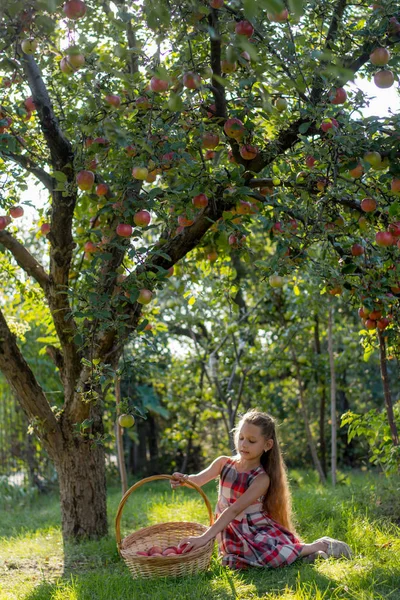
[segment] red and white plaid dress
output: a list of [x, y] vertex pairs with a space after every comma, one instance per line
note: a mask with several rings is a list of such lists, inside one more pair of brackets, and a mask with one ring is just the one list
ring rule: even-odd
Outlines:
[[[242, 569], [250, 566], [267, 567], [273, 568], [291, 564], [297, 559], [303, 547], [302, 543], [289, 531], [270, 517], [262, 508], [262, 497], [256, 502], [249, 506], [233, 520], [227, 526], [217, 537], [223, 564], [233, 569]], [[218, 516], [244, 493], [258, 475], [265, 472], [262, 465], [247, 472], [239, 473], [236, 468], [236, 460], [228, 459], [223, 468], [220, 475], [219, 496], [215, 514]]]

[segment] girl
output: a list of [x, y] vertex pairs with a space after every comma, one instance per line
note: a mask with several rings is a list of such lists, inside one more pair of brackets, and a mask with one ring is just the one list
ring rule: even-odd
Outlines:
[[220, 475], [219, 496], [216, 511], [216, 521], [205, 533], [197, 537], [192, 536], [184, 538], [179, 545], [185, 552], [199, 548], [217, 536], [218, 543], [223, 564], [235, 569], [257, 566], [277, 567], [290, 564], [302, 556], [309, 563], [319, 556], [323, 558], [344, 556], [351, 557], [350, 547], [343, 542], [326, 537], [319, 539], [311, 544], [303, 544], [295, 534], [291, 519], [291, 500], [283, 458], [279, 447], [274, 420], [270, 415], [253, 409], [244, 415], [235, 429], [235, 444], [237, 455], [233, 458], [226, 456], [219, 457], [206, 469], [195, 475], [173, 474], [171, 484], [173, 488], [184, 484], [188, 480], [201, 486]]

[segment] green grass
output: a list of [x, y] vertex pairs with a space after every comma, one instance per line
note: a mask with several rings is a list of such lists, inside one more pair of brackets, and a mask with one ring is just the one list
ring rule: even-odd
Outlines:
[[[296, 471], [291, 473], [295, 509], [299, 532], [306, 542], [326, 534], [349, 542], [354, 552], [353, 560], [326, 560], [310, 565], [299, 562], [281, 569], [257, 569], [235, 572], [222, 568], [215, 551], [209, 571], [197, 576], [176, 579], [134, 580], [115, 549], [114, 519], [121, 495], [118, 488], [110, 489], [108, 501], [110, 536], [98, 542], [89, 542], [63, 547], [59, 524], [60, 520], [58, 500], [55, 495], [40, 497], [30, 503], [10, 506], [7, 511], [0, 509], [0, 600], [165, 600], [267, 600], [271, 599], [288, 600], [400, 600], [400, 480], [371, 474], [351, 474], [335, 489], [318, 485], [314, 475]], [[207, 523], [207, 512], [202, 499], [192, 490], [171, 491], [165, 482], [157, 482], [142, 487], [131, 495], [123, 512], [122, 535], [147, 525], [171, 520], [191, 520]], [[216, 485], [210, 484], [204, 488], [213, 506], [216, 500]]]

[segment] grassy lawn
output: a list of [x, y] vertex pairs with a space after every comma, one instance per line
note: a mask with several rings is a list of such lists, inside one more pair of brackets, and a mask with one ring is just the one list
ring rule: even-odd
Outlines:
[[[354, 473], [335, 489], [319, 487], [313, 474], [292, 472], [291, 476], [298, 530], [304, 541], [311, 541], [324, 534], [343, 539], [353, 548], [354, 556], [351, 561], [330, 559], [310, 565], [298, 562], [289, 567], [274, 570], [262, 569], [235, 572], [222, 568], [215, 552], [209, 572], [197, 576], [178, 579], [134, 580], [115, 549], [114, 520], [121, 494], [118, 488], [110, 488], [108, 500], [110, 536], [99, 542], [89, 542], [63, 548], [60, 530], [60, 517], [57, 497], [52, 495], [39, 498], [32, 502], [0, 508], [0, 600], [150, 600], [229, 600], [235, 598], [242, 600], [280, 599], [301, 600], [378, 600], [383, 599], [400, 600], [400, 479], [387, 480], [384, 476]], [[187, 520], [207, 523], [207, 514], [202, 499], [192, 490], [171, 491], [166, 482], [156, 482], [142, 487], [131, 495], [125, 507], [122, 521], [124, 535], [146, 525], [175, 520]], [[212, 483], [204, 488], [212, 504], [216, 499], [216, 486]]]

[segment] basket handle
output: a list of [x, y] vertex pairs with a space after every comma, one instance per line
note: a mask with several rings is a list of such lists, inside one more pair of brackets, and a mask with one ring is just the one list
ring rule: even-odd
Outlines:
[[[174, 478], [169, 475], [155, 475], [143, 479], [132, 486], [123, 496], [120, 502], [117, 512], [115, 522], [116, 534], [116, 538], [118, 549], [119, 550], [121, 542], [121, 538], [120, 525], [123, 509], [126, 502], [131, 493], [146, 483], [157, 480], [171, 480]], [[208, 511], [210, 522], [210, 527], [214, 522], [214, 517], [211, 505], [206, 495], [200, 487], [196, 484], [187, 480], [186, 480], [184, 485], [195, 489], [202, 497], [206, 505]]]

